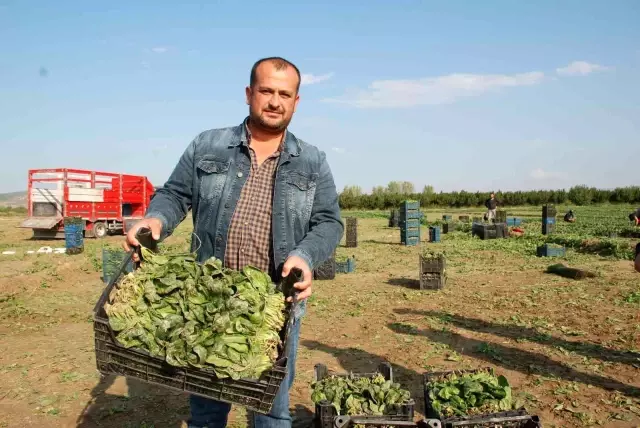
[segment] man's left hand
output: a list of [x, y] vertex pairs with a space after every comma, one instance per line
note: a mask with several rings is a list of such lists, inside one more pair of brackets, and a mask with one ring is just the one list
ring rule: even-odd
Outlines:
[[[282, 269], [282, 277], [287, 277], [293, 268], [297, 268], [301, 270], [303, 275], [302, 281], [294, 284], [294, 286], [299, 292], [296, 300], [301, 301], [311, 296], [312, 292], [312, 273], [306, 261], [297, 256], [290, 256], [285, 262]], [[293, 300], [292, 297], [288, 297], [286, 301], [290, 302]]]

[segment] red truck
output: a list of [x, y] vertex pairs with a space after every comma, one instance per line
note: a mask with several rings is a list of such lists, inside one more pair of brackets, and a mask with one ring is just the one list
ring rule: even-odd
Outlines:
[[33, 229], [33, 238], [64, 238], [64, 217], [82, 217], [85, 221], [85, 237], [103, 238], [109, 233], [126, 233], [127, 229], [144, 216], [155, 189], [146, 176], [133, 175], [64, 168], [57, 169], [37, 169], [29, 170], [27, 199], [28, 203], [28, 218], [21, 223], [20, 227]]

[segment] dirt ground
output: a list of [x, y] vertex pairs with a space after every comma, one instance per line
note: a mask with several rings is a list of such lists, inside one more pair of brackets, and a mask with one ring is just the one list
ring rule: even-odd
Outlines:
[[[317, 281], [303, 325], [295, 385], [291, 392], [291, 403], [297, 426], [308, 424], [313, 412], [309, 388], [315, 364], [321, 362], [336, 371], [371, 371], [383, 360], [393, 363], [395, 379], [411, 389], [420, 414], [424, 409], [421, 382], [423, 372], [490, 366], [506, 376], [529, 411], [542, 417], [545, 427], [577, 427], [581, 426], [640, 427], [640, 300], [626, 298], [639, 290], [638, 278], [629, 262], [571, 253], [567, 260], [573, 265], [597, 270], [599, 277], [578, 282], [542, 273], [550, 261], [516, 251], [491, 249], [492, 241], [465, 246], [445, 236], [441, 244], [448, 252], [448, 283], [443, 291], [417, 291], [419, 247], [400, 246], [398, 229], [387, 228], [385, 218], [359, 219], [359, 246], [355, 249], [340, 247], [337, 255], [356, 255], [357, 273], [338, 275], [334, 281]], [[16, 250], [16, 255], [0, 255], [0, 427], [184, 427], [189, 410], [186, 395], [118, 377], [102, 379], [96, 371], [91, 312], [105, 284], [101, 280], [101, 251], [104, 246], [116, 246], [123, 237], [86, 241], [84, 254], [24, 254], [45, 245], [64, 246], [63, 241], [32, 241], [30, 230], [18, 229], [19, 217], [0, 217], [0, 251]], [[168, 243], [185, 248], [190, 229], [188, 220]], [[230, 426], [247, 426], [244, 409], [233, 409]]]

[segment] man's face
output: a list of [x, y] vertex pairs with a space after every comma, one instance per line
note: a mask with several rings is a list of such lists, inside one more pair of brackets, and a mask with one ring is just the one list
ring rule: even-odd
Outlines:
[[490, 196], [492, 200], [493, 199], [495, 198], [495, 194], [492, 193]]
[[297, 92], [298, 76], [293, 67], [288, 67], [278, 70], [269, 62], [262, 62], [256, 70], [256, 81], [252, 87], [246, 87], [246, 101], [250, 108], [250, 121], [267, 131], [276, 132], [284, 131], [290, 123], [299, 101], [299, 96]]

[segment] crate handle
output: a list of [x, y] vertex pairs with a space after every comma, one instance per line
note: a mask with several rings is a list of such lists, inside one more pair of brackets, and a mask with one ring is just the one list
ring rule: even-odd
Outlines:
[[417, 422], [409, 421], [403, 421], [379, 419], [376, 417], [370, 417], [345, 416], [347, 415], [335, 417], [333, 426], [336, 428], [348, 428], [354, 425], [377, 426], [381, 427], [386, 426], [408, 427], [429, 428], [442, 428], [441, 422], [437, 419], [424, 419]]
[[283, 353], [284, 357], [287, 358], [289, 354], [291, 340], [289, 340], [289, 335], [293, 327], [293, 324], [295, 320], [295, 312], [300, 303], [298, 297], [300, 292], [294, 288], [294, 284], [300, 281], [303, 277], [302, 270], [294, 267], [284, 279], [282, 286], [282, 291], [285, 297], [292, 297], [292, 301], [287, 322], [285, 334], [286, 344]]

